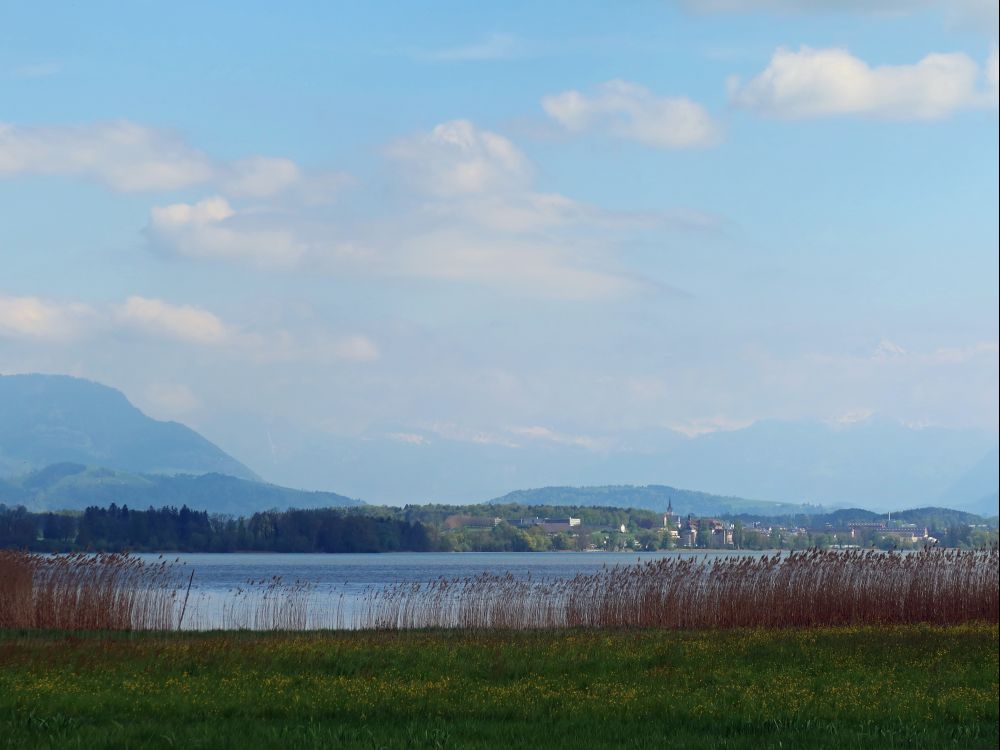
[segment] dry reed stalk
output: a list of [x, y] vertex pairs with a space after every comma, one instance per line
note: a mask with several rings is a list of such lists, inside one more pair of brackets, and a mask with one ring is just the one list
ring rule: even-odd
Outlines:
[[168, 630], [178, 626], [175, 614], [177, 588], [173, 565], [163, 561], [151, 564], [126, 554], [96, 554], [43, 555], [3, 549], [0, 553], [0, 628], [116, 630]]
[[[383, 629], [441, 628], [508, 629], [584, 627], [607, 628], [709, 628], [930, 623], [943, 625], [975, 621], [998, 622], [1000, 554], [995, 546], [987, 550], [924, 550], [910, 555], [870, 551], [812, 551], [756, 557], [693, 558], [666, 557], [632, 566], [616, 566], [566, 579], [537, 579], [485, 572], [475, 576], [366, 589], [348, 613], [342, 593], [324, 613], [313, 610], [313, 587], [299, 580], [287, 585], [279, 576], [252, 581], [230, 593], [222, 608], [222, 629], [300, 630], [312, 627]], [[149, 564], [129, 555], [43, 555], [0, 550], [0, 628], [118, 629], [179, 629], [186, 612], [193, 574], [181, 603], [175, 566], [165, 561]]]
[[667, 628], [789, 627], [920, 623], [953, 624], [971, 621], [998, 622], [1000, 556], [996, 547], [985, 550], [953, 550], [929, 549], [910, 554], [869, 551], [810, 551], [759, 557], [691, 558], [668, 557], [631, 566], [617, 566], [567, 579], [523, 579], [490, 573], [450, 580], [442, 578], [423, 584], [402, 584], [366, 591], [354, 613], [352, 627], [369, 629], [450, 628], [473, 629], [516, 629], [573, 627], [624, 628], [658, 627]]

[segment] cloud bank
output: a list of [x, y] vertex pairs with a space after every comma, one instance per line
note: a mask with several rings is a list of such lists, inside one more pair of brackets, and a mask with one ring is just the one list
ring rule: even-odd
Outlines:
[[59, 345], [119, 337], [168, 342], [230, 352], [260, 361], [310, 361], [366, 363], [376, 361], [380, 356], [379, 346], [362, 334], [335, 335], [325, 332], [315, 333], [307, 340], [280, 329], [250, 331], [226, 321], [213, 312], [198, 306], [172, 303], [156, 298], [132, 295], [120, 303], [100, 305], [50, 300], [29, 296], [0, 295], [0, 339]]
[[21, 126], [0, 122], [0, 177], [26, 174], [71, 176], [95, 181], [119, 192], [167, 191], [211, 184], [232, 196], [262, 198], [294, 190], [308, 200], [321, 200], [351, 179], [342, 173], [308, 175], [294, 162], [285, 158], [259, 155], [232, 161], [220, 161], [189, 145], [178, 134], [125, 120], [84, 124]]
[[797, 52], [782, 48], [776, 51], [766, 69], [745, 83], [737, 79], [730, 80], [730, 100], [736, 106], [780, 119], [801, 119], [833, 116], [856, 115], [889, 120], [932, 120], [945, 118], [962, 109], [996, 106], [995, 53], [985, 71], [965, 53], [931, 54], [914, 64], [871, 66], [843, 49], [814, 49], [803, 46]]

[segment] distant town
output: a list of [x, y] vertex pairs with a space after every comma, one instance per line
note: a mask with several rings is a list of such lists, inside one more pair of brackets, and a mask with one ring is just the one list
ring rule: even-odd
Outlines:
[[929, 524], [892, 520], [891, 513], [883, 520], [857, 520], [834, 523], [817, 516], [815, 522], [803, 524], [679, 515], [670, 503], [657, 523], [653, 523], [646, 513], [632, 514], [627, 520], [588, 524], [581, 516], [513, 518], [453, 514], [444, 518], [442, 536], [465, 539], [482, 533], [503, 534], [504, 527], [521, 533], [531, 549], [610, 551], [676, 549], [746, 549], [750, 550], [823, 548], [844, 549], [874, 548], [883, 549], [916, 549], [923, 546], [987, 546], [997, 542], [996, 526], [988, 523], [942, 525], [933, 527]]
[[31, 512], [22, 506], [0, 505], [0, 547], [47, 552], [90, 551], [285, 552], [489, 552], [710, 550], [827, 549], [916, 549], [927, 546], [979, 548], [997, 544], [997, 519], [943, 508], [923, 508], [882, 515], [862, 509], [845, 509], [810, 515], [771, 517], [747, 515], [717, 516], [676, 513], [670, 501], [662, 512], [631, 508], [505, 504], [374, 506], [343, 508], [273, 510], [241, 515], [212, 513], [184, 505], [142, 509], [123, 504], [91, 506], [82, 511]]

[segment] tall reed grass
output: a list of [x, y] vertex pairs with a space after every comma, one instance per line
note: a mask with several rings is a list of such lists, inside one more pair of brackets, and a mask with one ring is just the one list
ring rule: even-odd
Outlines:
[[998, 622], [999, 558], [997, 548], [986, 550], [954, 550], [930, 549], [908, 555], [870, 551], [812, 551], [760, 557], [686, 558], [668, 557], [631, 566], [617, 566], [567, 579], [524, 579], [488, 573], [461, 579], [440, 579], [424, 584], [408, 584], [368, 591], [355, 615], [355, 628], [396, 629], [422, 628], [513, 629], [586, 627], [603, 628], [683, 628], [786, 627], [928, 623], [943, 625], [977, 621]]
[[929, 623], [946, 626], [973, 621], [997, 622], [1000, 602], [1000, 554], [996, 547], [986, 550], [928, 549], [910, 554], [869, 551], [810, 551], [759, 557], [666, 557], [630, 566], [619, 565], [571, 578], [520, 578], [507, 574], [485, 573], [471, 577], [370, 588], [350, 603], [335, 593], [317, 600], [313, 586], [301, 581], [286, 583], [279, 577], [251, 581], [228, 594], [221, 604], [221, 618], [208, 619], [188, 610], [191, 581], [166, 560], [152, 565], [127, 554], [42, 555], [0, 550], [0, 628], [37, 628], [115, 630], [167, 630], [185, 627], [263, 630], [456, 628], [463, 629], [792, 627]]
[[313, 586], [303, 581], [285, 582], [281, 576], [274, 576], [270, 579], [248, 580], [246, 584], [231, 591], [223, 603], [221, 613], [221, 627], [225, 630], [304, 630], [315, 624], [315, 617], [310, 618], [310, 602]]
[[91, 554], [46, 555], [0, 549], [0, 628], [116, 630], [169, 630], [180, 626], [187, 600], [177, 568], [165, 560], [151, 564], [128, 554]]

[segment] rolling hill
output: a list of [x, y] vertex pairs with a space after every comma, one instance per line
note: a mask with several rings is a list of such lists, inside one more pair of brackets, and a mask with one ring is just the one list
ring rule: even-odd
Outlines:
[[134, 474], [103, 468], [89, 468], [80, 464], [58, 463], [23, 476], [0, 480], [0, 503], [8, 505], [23, 505], [30, 510], [80, 510], [90, 506], [126, 505], [137, 508], [187, 505], [192, 508], [217, 513], [244, 515], [270, 509], [344, 507], [362, 505], [361, 501], [333, 493], [305, 491], [214, 473], [195, 475]]
[[627, 485], [612, 486], [570, 487], [548, 487], [515, 491], [490, 501], [491, 504], [508, 504], [560, 506], [593, 506], [643, 509], [657, 511], [664, 511], [670, 502], [676, 514], [715, 515], [732, 514], [791, 515], [798, 514], [813, 515], [825, 511], [821, 506], [765, 501], [718, 495], [660, 485], [637, 486]]

